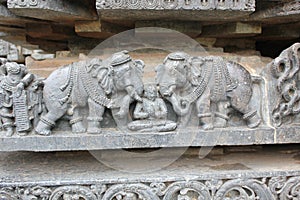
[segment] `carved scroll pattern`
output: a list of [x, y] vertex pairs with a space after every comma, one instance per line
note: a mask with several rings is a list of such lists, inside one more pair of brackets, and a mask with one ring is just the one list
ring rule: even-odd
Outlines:
[[25, 7], [23, 8], [28, 7], [34, 7], [38, 6], [38, 5], [40, 2], [40, 0], [9, 0], [7, 1], [8, 7], [12, 8], [10, 7], [22, 7], [20, 8]]
[[29, 199], [44, 200], [58, 200], [62, 199], [67, 200], [75, 199], [92, 200], [190, 200], [194, 199], [201, 200], [225, 200], [232, 200], [241, 199], [254, 200], [258, 199], [265, 200], [279, 200], [300, 199], [300, 179], [299, 175], [294, 177], [277, 177], [257, 179], [243, 179], [221, 180], [195, 181], [185, 181], [171, 182], [137, 183], [116, 184], [82, 185], [73, 185], [54, 187], [35, 186], [33, 187], [8, 187], [0, 189], [0, 199], [4, 199], [15, 200], [20, 199], [25, 200]]
[[276, 127], [281, 126], [283, 121], [288, 117], [300, 113], [300, 89], [298, 84], [299, 80], [299, 75], [298, 75], [300, 67], [300, 43], [296, 43], [289, 48], [283, 51], [271, 64], [270, 69], [273, 77], [276, 78], [276, 84], [277, 90], [280, 96], [280, 97], [277, 103], [274, 107], [272, 113], [273, 122]]
[[97, 9], [152, 9], [156, 10], [167, 9], [191, 9], [195, 10], [218, 9], [226, 9], [241, 10], [245, 10], [254, 11], [255, 0], [236, 1], [228, 0], [140, 0], [97, 0], [96, 5]]

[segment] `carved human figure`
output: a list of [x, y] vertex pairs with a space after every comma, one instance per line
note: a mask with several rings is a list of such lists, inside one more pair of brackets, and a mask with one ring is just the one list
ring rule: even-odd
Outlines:
[[135, 109], [133, 114], [135, 119], [139, 119], [128, 124], [129, 129], [131, 130], [138, 131], [136, 130], [143, 131], [169, 131], [174, 130], [177, 126], [175, 122], [168, 120], [167, 119], [167, 108], [165, 103], [162, 99], [158, 97], [158, 92], [156, 86], [157, 85], [147, 85], [146, 87], [145, 85], [144, 96], [141, 102], [138, 102]]
[[201, 120], [204, 129], [211, 129], [215, 127], [226, 127], [228, 118], [228, 107], [230, 106], [243, 114], [243, 119], [247, 120], [249, 128], [253, 128], [259, 125], [261, 121], [256, 109], [251, 107], [249, 103], [252, 96], [252, 82], [250, 73], [239, 64], [232, 62], [226, 62], [223, 58], [215, 56], [199, 57], [192, 57], [183, 52], [175, 52], [168, 55], [162, 65], [157, 66], [157, 81], [160, 87], [160, 92], [167, 100], [171, 102], [174, 110], [179, 117], [180, 124], [184, 126], [189, 122], [194, 106], [196, 107], [197, 115]]
[[19, 64], [15, 62], [4, 62], [0, 67], [0, 113], [2, 118], [3, 126], [7, 136], [13, 135], [14, 131], [14, 126], [16, 125], [17, 132], [19, 135], [23, 135], [31, 128], [30, 123], [28, 116], [27, 103], [26, 94], [24, 90], [31, 82], [33, 79], [33, 75], [27, 71], [27, 68], [23, 64]]
[[[51, 134], [51, 129], [56, 125], [56, 121], [66, 114], [72, 117], [69, 122], [74, 133], [81, 133], [86, 131], [90, 133], [101, 133], [100, 123], [106, 107], [110, 108], [114, 119], [118, 125], [124, 125], [129, 121], [128, 117], [130, 103], [134, 101], [141, 101], [140, 96], [143, 90], [142, 76], [144, 64], [139, 60], [132, 60], [127, 51], [122, 51], [114, 54], [109, 58], [103, 61], [100, 59], [96, 58], [71, 64], [60, 68], [52, 73], [45, 81], [43, 95], [44, 101], [48, 112], [42, 116], [35, 130], [38, 134], [45, 135]], [[83, 116], [82, 111], [87, 111], [88, 115], [86, 119]], [[87, 119], [87, 127], [83, 121]]]

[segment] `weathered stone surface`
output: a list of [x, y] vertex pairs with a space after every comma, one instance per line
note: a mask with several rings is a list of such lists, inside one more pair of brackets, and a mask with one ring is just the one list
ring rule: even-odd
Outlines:
[[48, 77], [52, 71], [53, 71], [62, 65], [65, 65], [70, 64], [79, 60], [78, 57], [63, 58], [49, 59], [41, 61], [37, 61], [32, 58], [29, 56], [27, 56], [25, 60], [25, 63], [30, 72], [38, 75], [42, 77]]
[[220, 1], [216, 0], [200, 1], [195, 1], [173, 0], [174, 1], [157, 0], [149, 1], [151, 0], [139, 1], [130, 1], [122, 0], [118, 1], [98, 0], [96, 2], [96, 7], [98, 10], [107, 9], [117, 9], [140, 10], [179, 10], [183, 9], [186, 10], [216, 10], [214, 9], [223, 10], [231, 10], [250, 11], [254, 11], [255, 7], [255, 0], [237, 1]]
[[185, 34], [191, 37], [196, 37], [201, 34], [202, 28], [202, 26], [200, 22], [182, 21], [137, 21], [135, 24], [135, 28], [146, 27], [158, 27], [175, 30]]
[[34, 50], [32, 54], [31, 53], [31, 57], [35, 59], [36, 60], [40, 60], [51, 59], [55, 58], [55, 54], [48, 54], [41, 50]]
[[50, 20], [60, 22], [64, 21], [64, 22], [68, 21], [83, 20], [89, 20], [97, 18], [95, 14], [92, 9], [89, 9], [90, 4], [86, 4], [90, 1], [80, 1], [72, 2], [74, 1], [53, 0], [49, 1], [37, 0], [8, 0], [7, 3], [9, 10], [15, 14], [21, 16], [29, 17], [46, 20]]
[[299, 22], [297, 23], [284, 24], [273, 26], [268, 26], [263, 28], [262, 30], [262, 34], [257, 36], [256, 38], [260, 40], [285, 40], [296, 39], [300, 37], [300, 30], [299, 32], [300, 27], [300, 23]]
[[275, 6], [258, 12], [253, 14], [250, 19], [266, 21], [273, 23], [284, 23], [288, 20], [290, 22], [294, 21], [297, 22], [299, 21], [300, 11], [300, 2], [297, 0], [293, 0], [289, 1], [284, 1], [278, 5]]
[[215, 25], [204, 26], [203, 29], [201, 36], [206, 37], [238, 37], [251, 36], [259, 34], [262, 32], [261, 25], [257, 23], [256, 23], [236, 22], [238, 23], [231, 23], [227, 24]]
[[53, 24], [47, 23], [27, 23], [25, 28], [26, 32], [26, 34], [33, 38], [41, 38], [47, 40], [59, 41], [60, 40], [65, 41], [72, 38], [76, 36], [75, 31], [74, 33], [73, 27], [59, 24], [57, 24], [51, 23]]
[[39, 45], [42, 49], [46, 51], [55, 53], [58, 50], [63, 50], [67, 49], [68, 43], [67, 45], [67, 41], [60, 41], [50, 40], [38, 38], [33, 38], [28, 35], [26, 37], [26, 41], [31, 44], [35, 45]]
[[75, 31], [79, 36], [86, 37], [97, 38], [104, 39], [109, 37], [113, 35], [121, 32], [127, 30], [127, 28], [119, 25], [103, 21], [99, 20], [101, 21], [77, 21], [75, 24]]
[[[15, 26], [20, 27], [25, 27], [25, 24], [28, 23], [37, 23], [37, 20], [28, 18], [21, 17], [16, 15], [9, 10], [7, 9], [6, 5], [2, 4], [0, 4], [0, 24]], [[5, 2], [6, 4], [6, 1]]]
[[[0, 195], [7, 199], [25, 199], [32, 198], [48, 200], [56, 200], [69, 197], [79, 197], [84, 200], [106, 200], [129, 197], [135, 199], [141, 198], [149, 200], [198, 199], [198, 197], [208, 200], [222, 200], [232, 196], [241, 199], [253, 198], [267, 200], [298, 198], [298, 193], [293, 192], [300, 182], [299, 148], [290, 149], [290, 153], [283, 153], [280, 148], [265, 148], [258, 152], [250, 152], [232, 153], [220, 155], [209, 155], [203, 158], [187, 156], [183, 156], [176, 161], [169, 161], [165, 154], [154, 156], [150, 153], [142, 152], [132, 154], [128, 152], [127, 156], [122, 157], [125, 151], [112, 151], [92, 152], [97, 159], [86, 152], [45, 153], [41, 154], [25, 152], [0, 154]], [[163, 152], [172, 157], [178, 149]], [[105, 161], [106, 166], [99, 161]]]
[[66, 132], [57, 132], [53, 135], [46, 137], [31, 134], [25, 137], [14, 136], [10, 137], [4, 137], [5, 133], [1, 131], [0, 143], [1, 151], [57, 151], [80, 150], [114, 149], [127, 148], [146, 148], [169, 147], [187, 147], [227, 145], [252, 145], [273, 144], [300, 143], [300, 137], [297, 133], [299, 127], [295, 126], [286, 127], [275, 130], [271, 128], [260, 128], [255, 130], [244, 128], [236, 128], [232, 130], [220, 129], [216, 129], [213, 131], [205, 131], [189, 129], [183, 131], [160, 133], [137, 133], [132, 132], [128, 133], [115, 130], [105, 130], [100, 134], [74, 134]]

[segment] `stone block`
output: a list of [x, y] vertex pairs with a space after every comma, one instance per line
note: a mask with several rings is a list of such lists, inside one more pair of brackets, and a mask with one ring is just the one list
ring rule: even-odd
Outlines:
[[25, 28], [26, 32], [27, 35], [33, 38], [40, 38], [45, 40], [64, 41], [65, 41], [71, 38], [74, 38], [76, 35], [74, 31], [74, 28], [70, 26], [53, 23], [27, 23]]
[[39, 0], [8, 0], [7, 2], [8, 8], [10, 11], [19, 16], [23, 16], [28, 17], [40, 19], [61, 22], [65, 22], [79, 20], [92, 20], [97, 18], [97, 17], [93, 9], [90, 9], [89, 1], [84, 1], [82, 0], [74, 2], [74, 1], [53, 0], [49, 1]]
[[[153, 200], [194, 199], [217, 200], [227, 199], [233, 197], [237, 199], [253, 199], [270, 200], [298, 198], [298, 193], [293, 191], [299, 184], [300, 178], [299, 149], [295, 148], [293, 153], [282, 153], [278, 149], [270, 147], [257, 152], [235, 153], [216, 155], [209, 155], [203, 158], [188, 155], [174, 156], [175, 149], [154, 150], [150, 152], [135, 152], [122, 150], [114, 151], [77, 152], [45, 153], [22, 152], [12, 153], [0, 153], [0, 195], [6, 199], [42, 199], [46, 200], [69, 199], [78, 199], [91, 200], [128, 199], [132, 200], [141, 199]], [[161, 153], [171, 154], [173, 157], [168, 157]]]
[[280, 4], [260, 11], [255, 13], [251, 16], [251, 20], [255, 20], [258, 21], [258, 20], [270, 23], [286, 23], [287, 21], [292, 22], [299, 22], [300, 10], [300, 2], [297, 0], [293, 0], [289, 1], [284, 1]]
[[196, 1], [174, 0], [170, 1], [162, 0], [157, 0], [149, 1], [151, 0], [139, 1], [137, 0], [133, 1], [119, 0], [121, 1], [112, 0], [114, 1], [102, 0], [96, 0], [96, 7], [98, 10], [107, 9], [116, 9], [139, 10], [182, 10], [180, 9], [187, 10], [212, 10], [216, 9], [221, 10], [229, 10], [250, 11], [254, 11], [255, 7], [255, 0], [237, 1], [212, 0], [202, 1]]
[[201, 22], [182, 21], [159, 21], [155, 20], [157, 21], [136, 21], [135, 24], [135, 28], [146, 27], [158, 27], [162, 28], [171, 29], [185, 34], [189, 36], [194, 38], [201, 34], [202, 28]]
[[109, 22], [102, 21], [96, 20], [98, 21], [77, 21], [75, 24], [75, 31], [79, 36], [86, 37], [97, 38], [104, 39], [109, 37], [115, 34], [119, 33], [128, 29], [127, 27], [121, 26], [117, 24], [113, 24]]
[[101, 19], [107, 19], [114, 20], [112, 19], [141, 20], [163, 20], [161, 19], [170, 20], [183, 20], [188, 21], [203, 20], [207, 21], [212, 20], [237, 19], [242, 16], [246, 16], [255, 10], [255, 0], [237, 1], [231, 1], [209, 0], [205, 1], [175, 0], [151, 0], [137, 1], [139, 0], [132, 1], [122, 0], [118, 1], [114, 0], [96, 0], [96, 8]]
[[202, 37], [238, 37], [253, 36], [259, 34], [262, 32], [261, 25], [257, 23], [235, 22], [237, 23], [234, 23], [223, 24], [204, 26], [201, 36]]

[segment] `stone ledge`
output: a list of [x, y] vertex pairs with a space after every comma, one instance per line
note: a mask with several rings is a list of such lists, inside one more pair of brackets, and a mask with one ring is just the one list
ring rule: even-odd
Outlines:
[[[35, 199], [54, 200], [62, 199], [62, 197], [78, 195], [85, 200], [108, 200], [117, 195], [138, 195], [146, 200], [172, 200], [176, 197], [197, 197], [203, 195], [203, 199], [222, 200], [225, 196], [234, 194], [239, 195], [236, 199], [244, 197], [266, 200], [285, 199], [289, 195], [297, 199], [297, 194], [292, 192], [293, 188], [298, 186], [300, 179], [299, 148], [283, 149], [271, 147], [264, 147], [261, 151], [255, 152], [230, 153], [221, 155], [209, 155], [203, 159], [196, 157], [183, 156], [168, 166], [157, 170], [144, 173], [135, 173], [134, 168], [129, 172], [120, 171], [108, 167], [102, 164], [86, 152], [40, 153], [25, 152], [11, 153], [0, 153], [0, 195], [10, 199], [26, 199], [36, 197]], [[151, 161], [159, 161], [164, 155], [155, 158]], [[127, 158], [123, 158], [122, 162], [131, 161]], [[144, 163], [145, 168], [151, 163]], [[112, 150], [112, 155], [118, 154]], [[180, 191], [189, 191], [187, 194]], [[238, 191], [242, 193], [234, 193]]]
[[70, 132], [56, 132], [50, 136], [41, 136], [32, 134], [20, 137], [19, 136], [5, 137], [5, 133], [3, 131], [0, 138], [0, 151], [34, 151], [38, 152], [49, 151], [62, 151], [85, 150], [117, 149], [128, 148], [147, 148], [170, 147], [192, 147], [226, 145], [251, 145], [274, 144], [296, 143], [300, 143], [299, 126], [291, 126], [274, 129], [269, 127], [251, 129], [244, 127], [240, 128], [222, 129], [217, 129], [210, 131], [194, 131], [187, 129], [183, 131], [152, 133], [139, 133], [135, 132], [129, 133], [123, 133], [114, 129], [110, 130], [106, 129], [100, 134], [73, 134]]

